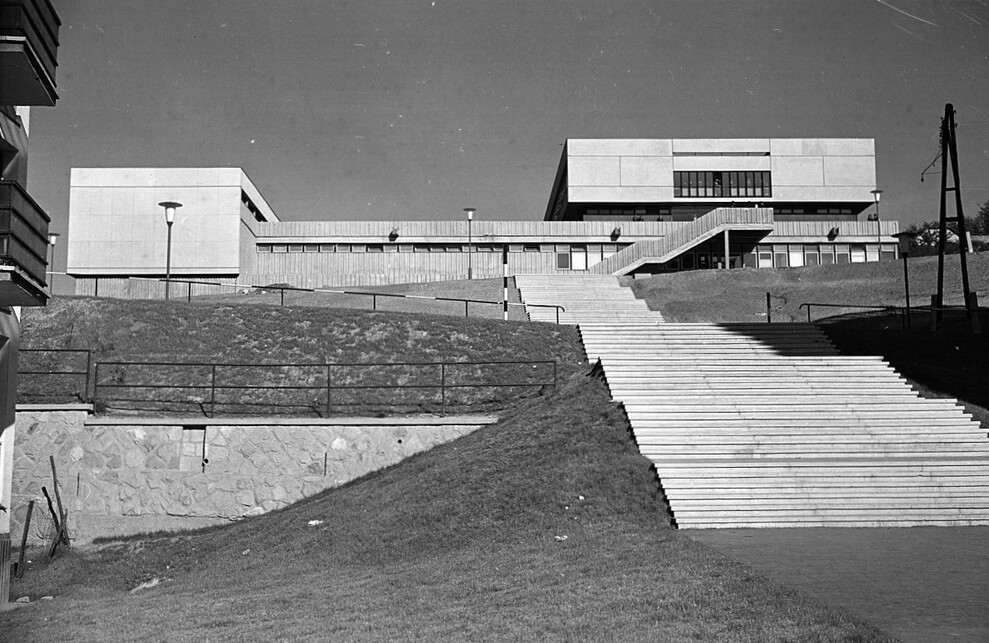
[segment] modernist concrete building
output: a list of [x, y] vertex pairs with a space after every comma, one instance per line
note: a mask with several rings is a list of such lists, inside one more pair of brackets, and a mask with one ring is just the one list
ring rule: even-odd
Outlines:
[[48, 0], [3, 0], [0, 13], [0, 604], [8, 601], [11, 546], [10, 531], [11, 500], [19, 330], [19, 307], [24, 306], [43, 306], [47, 302], [46, 277], [49, 242], [48, 229], [49, 217], [35, 202], [26, 189], [30, 106], [53, 106], [58, 97], [55, 91], [59, 19]]
[[430, 281], [501, 276], [506, 256], [510, 274], [549, 274], [581, 272], [640, 275], [673, 270], [751, 267], [794, 267], [819, 264], [873, 261], [896, 257], [896, 221], [865, 220], [865, 211], [874, 203], [875, 155], [872, 139], [590, 140], [567, 141], [543, 221], [393, 221], [280, 221], [241, 169], [143, 168], [76, 168], [71, 173], [68, 261], [79, 294], [154, 296], [162, 285], [127, 279], [131, 277], [162, 278], [166, 262], [166, 226], [160, 201], [182, 202], [175, 220], [171, 267], [174, 278], [257, 285], [284, 283], [300, 287], [332, 287]]

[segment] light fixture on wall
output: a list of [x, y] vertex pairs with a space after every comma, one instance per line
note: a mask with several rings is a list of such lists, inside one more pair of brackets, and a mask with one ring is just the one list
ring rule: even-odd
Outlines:
[[172, 226], [174, 222], [175, 212], [177, 208], [182, 207], [182, 203], [171, 201], [165, 201], [158, 204], [165, 209], [165, 213], [167, 228], [166, 265], [165, 298], [168, 301], [170, 293], [170, 276], [171, 254], [171, 248]]
[[622, 235], [622, 230], [620, 226], [617, 226], [611, 231], [610, 236], [611, 240], [614, 241], [618, 239]]
[[393, 242], [398, 238], [399, 234], [399, 228], [395, 227], [393, 227], [390, 232], [388, 236], [389, 240]]

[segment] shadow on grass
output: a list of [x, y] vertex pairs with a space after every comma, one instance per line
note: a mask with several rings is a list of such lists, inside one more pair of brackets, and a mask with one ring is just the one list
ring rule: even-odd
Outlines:
[[981, 313], [980, 322], [984, 332], [980, 335], [974, 334], [963, 312], [946, 313], [937, 331], [930, 331], [928, 312], [917, 312], [912, 315], [911, 328], [904, 330], [899, 314], [846, 315], [819, 320], [818, 324], [843, 355], [880, 355], [895, 369], [905, 377], [926, 397], [950, 396], [966, 403], [966, 408], [981, 407], [982, 413], [975, 413], [984, 424], [989, 418], [989, 372], [989, 333], [989, 313]]

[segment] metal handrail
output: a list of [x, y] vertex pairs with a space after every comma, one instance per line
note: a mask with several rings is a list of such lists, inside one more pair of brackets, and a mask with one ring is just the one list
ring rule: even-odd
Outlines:
[[[545, 308], [555, 308], [556, 323], [559, 324], [560, 312], [567, 312], [564, 306], [549, 304], [532, 304], [434, 296], [347, 290], [339, 289], [309, 288], [275, 285], [231, 284], [225, 284], [195, 280], [131, 277], [127, 277], [128, 280], [139, 281], [149, 281], [161, 283], [183, 283], [191, 285], [204, 285], [223, 288], [263, 290], [278, 290], [280, 294], [280, 305], [285, 306], [285, 291], [338, 294], [368, 296], [372, 297], [372, 310], [377, 310], [377, 297], [384, 297], [456, 302], [464, 303], [465, 309], [465, 317], [469, 317], [469, 304], [499, 305]], [[191, 287], [187, 296], [187, 301], [191, 301]], [[68, 274], [66, 273], [51, 273], [55, 274]]]
[[60, 375], [83, 376], [84, 382], [82, 400], [86, 401], [89, 399], [90, 375], [92, 371], [92, 350], [88, 349], [40, 349], [20, 348], [18, 352], [22, 354], [45, 353], [73, 353], [86, 355], [86, 365], [84, 370], [73, 370], [59, 371], [47, 370], [43, 371], [35, 370], [22, 370], [19, 362], [18, 375]]
[[811, 323], [811, 308], [814, 306], [836, 308], [849, 308], [873, 310], [894, 311], [899, 311], [906, 310], [905, 307], [888, 305], [879, 306], [869, 305], [843, 304], [824, 303], [812, 302], [807, 302], [799, 305], [797, 310], [807, 307], [807, 321]]
[[[230, 403], [217, 401], [217, 392], [227, 390], [311, 390], [326, 391], [325, 409], [328, 416], [333, 409], [333, 390], [426, 389], [439, 389], [441, 398], [441, 414], [445, 415], [447, 404], [447, 390], [459, 388], [557, 387], [558, 369], [556, 360], [531, 360], [525, 361], [491, 360], [490, 361], [440, 362], [347, 363], [343, 362], [321, 363], [288, 363], [282, 364], [244, 363], [166, 362], [138, 361], [109, 361], [96, 363], [93, 380], [93, 400], [100, 400], [99, 391], [110, 389], [179, 389], [197, 391], [209, 390], [209, 400], [203, 399], [198, 402], [203, 408], [203, 413], [211, 417], [215, 414], [217, 406], [270, 406], [269, 402], [257, 403], [241, 401]], [[100, 370], [116, 366], [183, 367], [209, 369], [208, 383], [192, 383], [174, 384], [157, 382], [142, 384], [123, 384], [100, 382]], [[334, 383], [332, 373], [333, 368], [376, 368], [381, 369], [391, 367], [415, 367], [438, 368], [439, 383], [410, 384], [356, 384]], [[552, 380], [528, 383], [508, 382], [453, 383], [448, 381], [449, 368], [486, 365], [490, 366], [509, 365], [523, 367], [545, 365], [552, 365]], [[314, 369], [321, 375], [325, 374], [325, 384], [226, 384], [217, 378], [217, 370], [226, 368], [305, 368]], [[174, 400], [155, 400], [146, 398], [113, 398], [120, 402], [178, 402]], [[205, 405], [209, 405], [209, 414], [205, 410]]]

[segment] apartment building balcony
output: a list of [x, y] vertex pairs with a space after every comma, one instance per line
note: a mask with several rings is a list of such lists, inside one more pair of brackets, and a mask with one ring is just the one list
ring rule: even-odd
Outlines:
[[43, 306], [47, 302], [46, 283], [49, 217], [17, 182], [4, 180], [0, 182], [0, 306]]
[[49, 0], [0, 0], [0, 104], [28, 106], [32, 105], [53, 106], [58, 98], [55, 81], [57, 62], [58, 36], [60, 21]]

